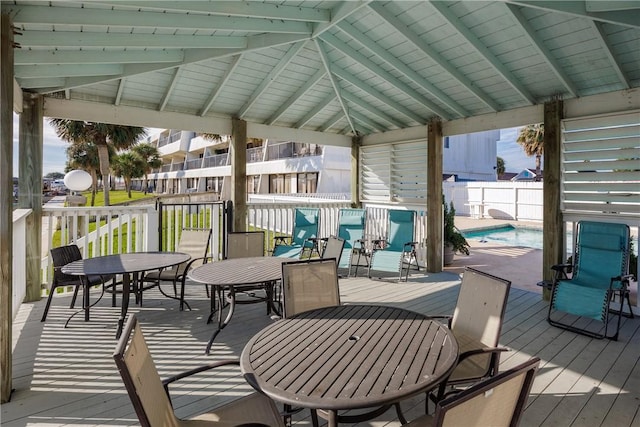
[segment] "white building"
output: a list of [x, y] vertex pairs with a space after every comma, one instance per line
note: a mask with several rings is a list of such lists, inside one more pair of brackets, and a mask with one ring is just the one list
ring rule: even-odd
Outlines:
[[[290, 193], [350, 193], [350, 148], [326, 146], [287, 141], [276, 141], [268, 140], [250, 140], [247, 145], [247, 190], [249, 194]], [[165, 130], [156, 137], [150, 138], [150, 142], [158, 147], [163, 163], [160, 169], [149, 175], [150, 185], [154, 192], [161, 193], [214, 192], [222, 199], [230, 198], [230, 184], [231, 168], [229, 154], [229, 138], [223, 135], [220, 141], [208, 140], [192, 132], [175, 130]]]
[[[247, 145], [247, 190], [248, 194], [335, 193], [350, 194], [351, 152], [348, 148], [288, 141], [267, 140], [250, 140]], [[229, 138], [223, 135], [221, 141], [213, 141], [199, 136], [194, 132], [167, 129], [154, 137], [149, 138], [149, 142], [157, 146], [164, 164], [156, 171], [149, 175], [150, 187], [154, 192], [172, 194], [194, 192], [214, 192], [222, 199], [229, 198], [231, 169], [229, 154]], [[496, 152], [499, 130], [447, 137], [444, 142], [443, 159], [444, 174], [455, 176], [455, 180], [474, 181], [495, 181]], [[423, 153], [426, 159], [426, 141]]]

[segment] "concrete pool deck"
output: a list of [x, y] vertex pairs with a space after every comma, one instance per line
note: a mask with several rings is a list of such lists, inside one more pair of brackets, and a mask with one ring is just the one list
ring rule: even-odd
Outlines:
[[[470, 246], [470, 256], [456, 254], [452, 264], [443, 269], [458, 274], [463, 272], [466, 265], [511, 281], [512, 287], [542, 294], [542, 288], [536, 285], [543, 278], [542, 257], [542, 250], [524, 247], [499, 245], [492, 243], [482, 243], [474, 239], [468, 239]], [[508, 220], [501, 220], [489, 218], [475, 219], [468, 217], [456, 216], [455, 223], [458, 229], [465, 231], [487, 228], [495, 228], [506, 225], [522, 226], [542, 229], [542, 222], [531, 222]], [[633, 305], [637, 305], [638, 284], [636, 282], [631, 284], [631, 301]]]

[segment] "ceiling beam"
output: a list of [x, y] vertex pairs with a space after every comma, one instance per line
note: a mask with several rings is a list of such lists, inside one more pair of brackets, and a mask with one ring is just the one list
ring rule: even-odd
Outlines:
[[65, 50], [34, 50], [16, 49], [14, 55], [14, 61], [15, 65], [29, 65], [68, 64], [105, 64], [146, 63], [179, 62], [184, 59], [184, 52], [178, 49], [160, 50], [138, 50], [116, 51], [94, 50], [71, 51]]
[[351, 110], [350, 113], [354, 120], [358, 121], [362, 125], [376, 132], [383, 132], [389, 130], [380, 124], [375, 122], [369, 118], [355, 110]]
[[414, 111], [393, 100], [379, 91], [358, 79], [350, 73], [335, 65], [332, 68], [334, 74], [344, 80], [353, 85], [374, 98], [412, 120], [419, 123], [426, 123], [427, 119], [414, 112]]
[[601, 45], [604, 53], [607, 57], [611, 66], [616, 73], [620, 81], [623, 85], [625, 89], [631, 88], [631, 84], [628, 78], [625, 74], [620, 64], [617, 59], [614, 55], [611, 47], [608, 41], [607, 36], [602, 28], [603, 24], [599, 22], [595, 21], [590, 21], [597, 39]]
[[198, 114], [201, 116], [205, 116], [219, 95], [233, 73], [242, 58], [242, 54], [233, 57], [231, 62], [224, 75], [220, 81], [217, 86], [211, 93]]
[[290, 107], [295, 104], [297, 100], [303, 96], [318, 82], [326, 75], [326, 71], [321, 68], [312, 76], [306, 80], [304, 84], [281, 105], [269, 118], [265, 123], [268, 125], [270, 125], [277, 121], [286, 111]]
[[101, 32], [61, 31], [53, 32], [30, 30], [24, 30], [21, 35], [15, 37], [23, 48], [35, 47], [42, 48], [81, 48], [85, 49], [92, 48], [109, 48], [174, 49], [178, 48], [191, 49], [225, 48], [229, 49], [246, 48], [248, 44], [248, 37], [225, 36], [175, 35], [149, 34], [113, 33]]
[[578, 97], [578, 89], [564, 71], [549, 49], [546, 47], [529, 22], [518, 7], [511, 4], [506, 4], [506, 8], [520, 25], [532, 46], [537, 50], [539, 54], [570, 94], [574, 97]]
[[530, 92], [484, 44], [480, 40], [476, 35], [471, 32], [467, 26], [462, 23], [458, 17], [453, 14], [447, 5], [439, 1], [433, 1], [428, 3], [439, 12], [442, 17], [454, 27], [458, 33], [468, 41], [475, 49], [492, 67], [503, 79], [507, 81], [516, 92], [530, 104], [536, 104], [537, 102], [535, 98]]
[[124, 89], [126, 82], [126, 78], [122, 78], [124, 79], [120, 79], [116, 96], [114, 103], [115, 106], [120, 105], [121, 100]]
[[370, 1], [357, 0], [359, 1], [344, 1], [338, 4], [338, 6], [331, 10], [331, 20], [327, 23], [316, 24], [311, 37], [316, 37], [324, 33], [336, 25], [349, 16], [367, 5]]
[[302, 49], [306, 43], [306, 41], [300, 41], [292, 45], [276, 65], [262, 80], [260, 84], [241, 108], [236, 115], [240, 118], [243, 118], [247, 112], [255, 103], [258, 99], [278, 77], [291, 61]]
[[174, 72], [173, 77], [162, 99], [159, 104], [158, 111], [164, 111], [170, 97], [176, 85], [179, 80], [182, 73], [182, 67], [177, 67]]
[[[321, 125], [316, 131], [321, 132], [325, 132], [345, 117], [343, 112], [339, 111], [332, 116]], [[349, 119], [347, 127], [353, 134], [357, 134], [357, 130]]]
[[[165, 29], [202, 30], [240, 31], [255, 33], [272, 32], [306, 34], [311, 31], [310, 24], [305, 22], [274, 19], [223, 16], [200, 14], [150, 12], [139, 10], [122, 10], [86, 7], [92, 3], [88, 2], [82, 7], [59, 7], [24, 5], [10, 5], [6, 7], [7, 11], [12, 17], [16, 26], [25, 25], [70, 25], [85, 26], [89, 23], [95, 26], [104, 26], [110, 29], [121, 28], [127, 29], [134, 28]], [[3, 12], [6, 10], [3, 4]]]
[[[44, 116], [52, 118], [63, 118], [77, 120], [117, 124], [131, 126], [150, 127], [166, 129], [188, 129], [195, 132], [213, 132], [221, 134], [231, 134], [231, 117], [200, 117], [189, 114], [170, 112], [161, 112], [153, 110], [128, 106], [117, 106], [106, 104], [75, 100], [68, 100], [46, 97], [44, 101]], [[314, 131], [271, 126], [247, 122], [247, 136], [257, 138], [269, 138], [281, 140], [290, 140], [344, 147], [351, 147], [351, 137], [343, 135], [319, 133]]]
[[287, 6], [282, 4], [240, 1], [187, 1], [183, 0], [179, 1], [172, 0], [168, 1], [106, 1], [100, 0], [91, 2], [94, 4], [102, 4], [120, 8], [134, 8], [185, 13], [191, 13], [196, 12], [216, 15], [285, 20], [312, 22], [330, 22], [331, 10], [297, 6]]
[[349, 112], [346, 105], [341, 96], [341, 89], [332, 72], [332, 63], [329, 59], [321, 44], [320, 40], [316, 38], [314, 41], [321, 59], [337, 98], [345, 117], [351, 128], [353, 133], [357, 134], [354, 124], [349, 116]]
[[452, 115], [448, 112], [431, 101], [421, 95], [413, 88], [401, 81], [366, 57], [362, 54], [333, 35], [326, 34], [319, 37], [324, 41], [329, 44], [364, 68], [375, 74], [385, 82], [393, 86], [428, 109], [434, 114], [447, 119], [451, 119]]
[[343, 93], [343, 98], [349, 102], [354, 104], [374, 115], [381, 119], [385, 122], [394, 127], [401, 128], [405, 127], [406, 124], [396, 119], [384, 112], [375, 107], [369, 103], [364, 101], [359, 97], [352, 94], [348, 91], [344, 90]]
[[491, 98], [468, 78], [460, 72], [441, 55], [425, 41], [423, 40], [410, 29], [399, 19], [395, 16], [380, 3], [374, 2], [368, 6], [373, 10], [408, 40], [412, 43], [427, 56], [440, 66], [463, 86], [493, 111], [499, 111], [501, 108], [499, 104]]
[[67, 65], [58, 65], [52, 64], [47, 66], [31, 65], [16, 65], [14, 68], [15, 77], [19, 79], [34, 78], [76, 77], [93, 76], [110, 76], [119, 75], [123, 72], [124, 66], [117, 64], [95, 64], [83, 65], [79, 64]]
[[317, 103], [314, 108], [305, 114], [302, 118], [297, 121], [293, 128], [301, 128], [305, 125], [325, 108], [335, 99], [335, 94], [332, 92], [321, 101]]
[[422, 76], [401, 61], [387, 50], [383, 48], [353, 26], [353, 25], [343, 22], [338, 25], [339, 29], [343, 31], [389, 65], [401, 73], [415, 84], [421, 87], [435, 98], [462, 117], [469, 116], [469, 112]]
[[613, 3], [609, 1], [596, 2], [574, 1], [517, 1], [505, 0], [511, 3], [526, 7], [534, 8], [554, 12], [558, 12], [611, 24], [635, 28], [640, 28], [640, 9], [637, 2], [627, 3], [630, 6], [636, 6], [623, 9], [593, 12], [587, 9], [587, 5], [600, 3], [603, 8]]

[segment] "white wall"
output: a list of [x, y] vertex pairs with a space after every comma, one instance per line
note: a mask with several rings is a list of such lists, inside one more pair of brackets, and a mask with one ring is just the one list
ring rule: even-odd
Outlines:
[[443, 172], [449, 174], [455, 174], [462, 180], [496, 181], [496, 173], [495, 169], [497, 156], [497, 142], [500, 138], [500, 130], [492, 130], [494, 131], [479, 132], [471, 134], [450, 136], [444, 138], [448, 138], [448, 149], [445, 140], [445, 147], [443, 151]]

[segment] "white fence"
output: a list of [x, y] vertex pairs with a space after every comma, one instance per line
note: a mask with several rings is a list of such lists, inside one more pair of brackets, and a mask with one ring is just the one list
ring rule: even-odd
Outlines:
[[456, 210], [456, 214], [464, 216], [474, 216], [474, 208], [479, 210], [475, 213], [481, 217], [525, 221], [543, 221], [543, 182], [443, 182], [443, 191], [447, 202], [452, 201]]

